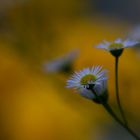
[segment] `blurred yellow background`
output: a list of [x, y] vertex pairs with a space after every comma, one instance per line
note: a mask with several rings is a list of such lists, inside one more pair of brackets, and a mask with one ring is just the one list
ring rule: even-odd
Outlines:
[[[74, 61], [73, 70], [78, 70], [82, 68], [97, 65], [103, 65], [103, 67], [108, 69], [109, 79], [108, 84], [110, 93], [109, 97], [109, 101], [116, 111], [117, 112], [114, 90], [114, 58], [107, 52], [92, 47], [95, 46], [103, 40], [113, 40], [119, 37], [125, 38], [125, 36], [132, 24], [127, 21], [113, 17], [109, 17], [101, 14], [97, 14], [89, 15], [88, 2], [77, 0], [70, 0], [66, 1], [62, 0], [58, 1], [54, 0], [50, 1], [40, 0], [41, 1], [33, 0], [2, 0], [0, 4], [0, 86], [0, 139], [11, 140], [94, 140], [100, 140], [109, 139], [110, 132], [114, 126], [119, 127], [116, 124], [100, 105], [95, 104], [88, 100], [76, 94], [71, 90], [65, 88], [66, 82], [70, 75], [69, 73], [66, 74], [62, 72], [54, 73], [50, 73], [42, 71], [43, 64], [56, 58], [62, 56], [75, 49], [79, 49], [79, 55]], [[119, 70], [120, 78], [120, 91], [122, 103], [123, 105], [129, 121], [134, 130], [138, 132], [140, 129], [139, 125], [140, 121], [139, 119], [140, 115], [139, 107], [140, 89], [140, 59], [138, 53], [140, 53], [132, 49], [126, 49], [121, 57]], [[93, 4], [93, 8], [96, 12], [96, 5]]]

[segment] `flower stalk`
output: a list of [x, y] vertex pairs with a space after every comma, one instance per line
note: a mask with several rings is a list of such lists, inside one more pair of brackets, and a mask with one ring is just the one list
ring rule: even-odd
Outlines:
[[124, 129], [128, 131], [128, 133], [132, 135], [136, 140], [140, 140], [140, 139], [134, 131], [133, 133], [133, 129], [132, 131], [128, 126], [129, 125], [127, 125], [119, 119], [110, 106], [107, 102], [109, 100], [104, 100], [102, 97], [98, 96], [98, 95], [93, 88], [91, 89], [90, 89], [94, 95], [95, 95], [98, 100], [99, 102], [100, 100], [100, 102], [108, 113], [112, 116], [114, 120], [120, 124]]
[[119, 88], [118, 75], [118, 68], [119, 58], [117, 55], [115, 58], [115, 86], [116, 96], [117, 102], [119, 109], [121, 115], [125, 125], [126, 125], [127, 127], [128, 123], [126, 119], [124, 111], [121, 104], [119, 93]]
[[102, 104], [106, 110], [114, 119], [115, 120], [126, 130], [130, 133], [128, 134], [131, 134], [136, 140], [140, 140], [140, 136], [139, 138], [135, 132], [132, 131], [134, 130], [132, 130], [120, 120], [111, 108], [107, 102], [105, 102]]

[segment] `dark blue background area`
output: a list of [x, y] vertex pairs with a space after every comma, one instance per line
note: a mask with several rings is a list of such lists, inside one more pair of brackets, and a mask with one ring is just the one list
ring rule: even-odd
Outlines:
[[[136, 23], [140, 22], [140, 0], [89, 0], [89, 6], [92, 13], [92, 14], [97, 12], [98, 13], [109, 16], [115, 16], [117, 18], [121, 18], [119, 19], [125, 20], [129, 22]], [[94, 4], [94, 9], [93, 7]]]

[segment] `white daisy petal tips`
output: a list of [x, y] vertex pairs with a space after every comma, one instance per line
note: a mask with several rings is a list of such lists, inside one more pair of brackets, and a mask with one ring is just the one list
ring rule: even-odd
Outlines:
[[134, 47], [137, 43], [138, 45], [138, 41], [135, 41], [127, 39], [128, 40], [123, 41], [120, 39], [116, 39], [115, 41], [111, 42], [105, 41], [97, 46], [95, 47], [97, 48], [101, 48], [109, 51], [121, 49], [130, 47]]
[[116, 39], [115, 41], [111, 42], [105, 41], [97, 46], [95, 47], [98, 48], [104, 49], [111, 52], [112, 54], [112, 55], [116, 56], [120, 56], [121, 55], [124, 48], [133, 47], [135, 46], [140, 42], [128, 39], [123, 41], [122, 39]]
[[86, 68], [78, 72], [75, 72], [67, 82], [67, 88], [73, 88], [78, 90], [80, 94], [86, 98], [94, 100], [96, 102], [100, 103], [100, 99], [96, 99], [99, 98], [102, 96], [106, 97], [108, 96], [104, 96], [104, 95], [107, 90], [107, 85], [106, 87], [107, 79], [107, 74], [106, 76], [107, 71], [106, 70], [102, 70], [102, 67], [100, 66], [96, 66], [91, 68]]

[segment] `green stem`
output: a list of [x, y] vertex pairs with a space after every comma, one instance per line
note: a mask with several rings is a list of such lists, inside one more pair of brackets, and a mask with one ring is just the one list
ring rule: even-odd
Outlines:
[[91, 89], [90, 89], [96, 97], [104, 107], [106, 110], [118, 123], [132, 135], [136, 140], [140, 140], [140, 139], [135, 132], [132, 131], [134, 130], [132, 130], [124, 123], [120, 120], [111, 108], [108, 103], [98, 96], [96, 92], [95, 92], [93, 88]]
[[115, 59], [115, 84], [116, 96], [117, 102], [121, 115], [126, 126], [128, 125], [124, 112], [120, 101], [119, 92], [118, 78], [118, 67], [119, 57], [116, 56]]
[[136, 135], [138, 134], [134, 134], [136, 133], [134, 132], [120, 120], [116, 115], [111, 108], [107, 103], [104, 103], [102, 104], [106, 110], [117, 122], [131, 134], [136, 140], [140, 140], [140, 138]]

